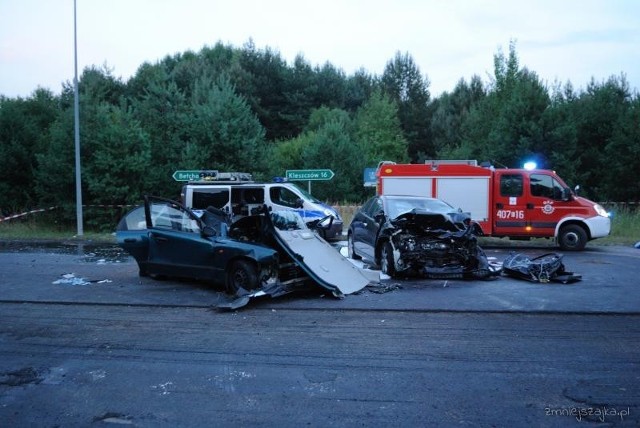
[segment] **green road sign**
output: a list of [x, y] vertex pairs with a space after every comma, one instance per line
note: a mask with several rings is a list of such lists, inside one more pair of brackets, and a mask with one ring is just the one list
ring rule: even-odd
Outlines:
[[172, 178], [176, 181], [195, 181], [199, 180], [203, 171], [199, 170], [178, 170], [173, 173]]
[[308, 170], [286, 170], [286, 178], [291, 181], [314, 181], [331, 180], [335, 175], [333, 171], [329, 169], [312, 169]]

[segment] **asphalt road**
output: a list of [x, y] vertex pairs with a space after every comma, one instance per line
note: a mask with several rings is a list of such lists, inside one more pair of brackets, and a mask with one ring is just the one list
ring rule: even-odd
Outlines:
[[[492, 281], [384, 280], [385, 292], [371, 288], [339, 300], [321, 292], [253, 302], [241, 311], [223, 312], [214, 308], [227, 297], [206, 284], [174, 280], [158, 281], [138, 277], [136, 263], [112, 249], [97, 249], [90, 246], [40, 249], [26, 246], [0, 247], [0, 420], [3, 426], [59, 427], [100, 425], [159, 426], [539, 426], [639, 426], [640, 420], [640, 297], [637, 278], [640, 273], [640, 250], [618, 247], [590, 247], [586, 252], [565, 254], [567, 268], [583, 275], [583, 281], [572, 284], [535, 284], [502, 277]], [[487, 248], [488, 255], [503, 260], [509, 248]], [[517, 251], [536, 256], [549, 248], [519, 247]]]

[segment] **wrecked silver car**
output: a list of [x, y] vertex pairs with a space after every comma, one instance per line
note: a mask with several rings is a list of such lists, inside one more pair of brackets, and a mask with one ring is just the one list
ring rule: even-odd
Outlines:
[[[260, 214], [243, 217], [231, 224], [226, 212], [212, 208], [201, 211], [190, 210], [178, 202], [156, 197], [145, 197], [145, 204], [129, 212], [118, 224], [116, 234], [118, 244], [135, 258], [141, 276], [166, 276], [204, 280], [226, 287], [227, 292], [237, 298], [225, 307], [232, 308], [243, 306], [253, 297], [268, 295], [272, 297], [320, 286], [338, 297], [358, 291], [368, 284], [368, 279], [329, 244], [306, 226], [298, 214], [292, 211], [269, 212], [265, 207]], [[316, 228], [331, 227], [331, 219], [316, 223]]]
[[488, 262], [486, 255], [477, 243], [477, 235], [481, 233], [479, 226], [471, 220], [469, 215], [458, 211], [441, 200], [432, 198], [409, 196], [392, 196], [386, 195], [371, 197], [355, 215], [349, 228], [348, 237], [349, 256], [356, 259], [361, 258], [366, 262], [381, 266], [382, 272], [392, 277], [415, 273], [432, 278], [471, 278], [482, 279], [499, 274]]

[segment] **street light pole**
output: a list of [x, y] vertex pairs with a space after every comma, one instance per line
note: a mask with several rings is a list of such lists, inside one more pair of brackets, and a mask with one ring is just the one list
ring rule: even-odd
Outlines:
[[74, 122], [75, 144], [75, 170], [76, 192], [76, 206], [77, 228], [77, 236], [83, 236], [83, 221], [82, 200], [81, 177], [80, 148], [79, 115], [78, 73], [77, 58], [77, 25], [76, 0], [74, 0], [74, 68], [75, 72], [74, 83]]

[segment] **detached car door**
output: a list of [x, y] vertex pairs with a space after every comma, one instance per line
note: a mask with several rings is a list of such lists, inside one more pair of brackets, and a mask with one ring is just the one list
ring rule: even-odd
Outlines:
[[216, 267], [214, 261], [214, 243], [202, 235], [201, 223], [192, 212], [175, 202], [158, 198], [147, 197], [145, 201], [145, 210], [148, 233], [148, 269], [150, 273], [154, 273], [172, 276], [195, 278], [214, 278], [223, 270]]

